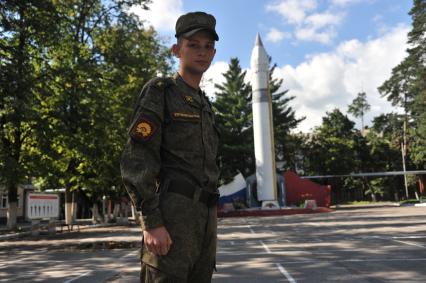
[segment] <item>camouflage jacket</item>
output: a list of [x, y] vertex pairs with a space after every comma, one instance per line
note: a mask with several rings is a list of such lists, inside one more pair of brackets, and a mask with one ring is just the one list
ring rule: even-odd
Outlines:
[[173, 78], [157, 78], [150, 81], [145, 85], [135, 107], [129, 132], [129, 138], [121, 158], [121, 171], [124, 184], [137, 208], [142, 211], [142, 229], [149, 229], [163, 225], [159, 203], [159, 184], [167, 179], [183, 178], [197, 186], [213, 192], [217, 190], [216, 186], [219, 173], [216, 161], [218, 141], [218, 133], [215, 123], [211, 105], [204, 93], [189, 86], [177, 73]]

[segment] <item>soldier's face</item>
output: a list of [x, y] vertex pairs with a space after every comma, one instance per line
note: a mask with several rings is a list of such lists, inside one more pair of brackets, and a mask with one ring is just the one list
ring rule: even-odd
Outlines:
[[201, 31], [197, 33], [189, 38], [185, 38], [181, 39], [179, 43], [173, 46], [173, 51], [174, 55], [180, 59], [180, 68], [186, 71], [196, 74], [203, 74], [209, 67], [213, 59], [216, 52], [215, 45], [215, 41], [209, 33]]

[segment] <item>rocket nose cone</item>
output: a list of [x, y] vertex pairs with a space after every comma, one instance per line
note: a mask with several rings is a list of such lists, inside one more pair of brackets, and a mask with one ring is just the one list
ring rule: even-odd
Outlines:
[[262, 46], [263, 48], [263, 44], [259, 33], [257, 33], [255, 42], [255, 46]]

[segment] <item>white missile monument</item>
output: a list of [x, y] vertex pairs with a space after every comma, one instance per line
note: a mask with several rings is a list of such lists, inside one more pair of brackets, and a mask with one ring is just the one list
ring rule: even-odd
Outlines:
[[279, 207], [277, 199], [276, 176], [274, 136], [272, 114], [272, 97], [269, 88], [269, 61], [268, 56], [262, 42], [259, 34], [257, 34], [254, 48], [253, 48], [251, 57], [252, 83], [252, 89], [253, 93], [252, 98], [253, 127], [256, 165], [256, 176], [258, 200], [262, 202], [262, 207], [267, 208], [275, 208]]

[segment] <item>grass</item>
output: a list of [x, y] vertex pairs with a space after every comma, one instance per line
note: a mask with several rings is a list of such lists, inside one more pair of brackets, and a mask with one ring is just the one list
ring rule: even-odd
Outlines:
[[371, 201], [350, 201], [352, 202], [347, 202], [343, 204], [352, 205], [364, 205], [375, 204], [379, 204], [382, 202], [380, 201], [375, 202]]
[[[341, 203], [341, 205], [350, 205], [359, 206], [376, 204], [380, 205], [382, 203], [388, 203], [393, 201], [379, 201], [375, 202], [371, 201], [348, 201], [350, 202]], [[424, 198], [420, 198], [420, 200], [414, 199], [401, 200], [399, 203], [400, 203], [400, 205], [408, 204], [412, 204], [421, 203], [426, 201], [426, 198], [422, 197]]]
[[414, 204], [422, 202], [416, 199], [406, 199], [408, 200], [404, 200], [399, 203], [402, 204]]

